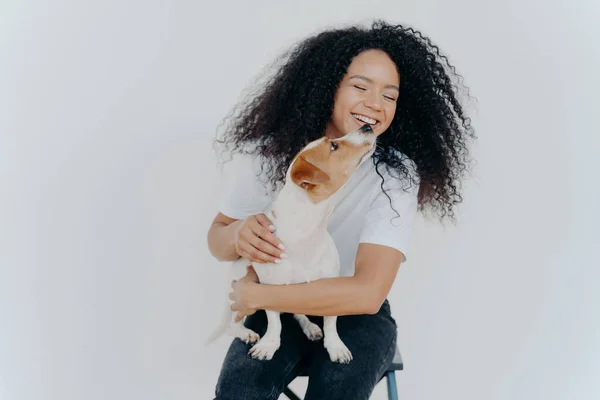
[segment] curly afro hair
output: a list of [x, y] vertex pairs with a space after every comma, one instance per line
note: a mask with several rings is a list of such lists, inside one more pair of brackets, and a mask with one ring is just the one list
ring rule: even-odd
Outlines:
[[224, 132], [215, 141], [231, 152], [251, 153], [261, 157], [271, 184], [276, 187], [283, 184], [288, 166], [295, 155], [308, 143], [323, 136], [333, 110], [335, 93], [353, 58], [364, 50], [377, 49], [386, 52], [397, 67], [401, 77], [400, 90], [395, 114], [391, 125], [377, 140], [378, 145], [373, 158], [378, 174], [381, 164], [385, 165], [401, 179], [411, 180], [410, 172], [399, 155], [404, 154], [415, 163], [419, 179], [419, 210], [437, 214], [441, 221], [446, 217], [453, 219], [455, 206], [462, 201], [460, 180], [471, 164], [467, 141], [476, 138], [471, 123], [458, 99], [459, 84], [462, 79], [448, 59], [432, 41], [413, 28], [390, 24], [377, 20], [368, 29], [356, 26], [324, 31], [302, 41], [278, 58], [270, 67], [276, 71], [262, 83], [258, 82], [254, 91], [249, 93], [224, 119]]

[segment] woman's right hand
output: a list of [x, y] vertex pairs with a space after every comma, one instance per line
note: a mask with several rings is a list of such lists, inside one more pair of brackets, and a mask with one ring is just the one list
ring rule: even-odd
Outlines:
[[257, 214], [248, 217], [236, 227], [234, 237], [236, 251], [240, 256], [248, 259], [253, 262], [262, 263], [280, 263], [282, 258], [288, 257], [283, 251], [285, 248], [279, 239], [273, 233], [275, 229], [270, 220], [263, 214]]

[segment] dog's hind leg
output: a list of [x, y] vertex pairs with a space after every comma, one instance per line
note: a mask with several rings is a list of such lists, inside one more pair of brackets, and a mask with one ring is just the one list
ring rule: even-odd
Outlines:
[[253, 358], [263, 360], [271, 360], [276, 351], [279, 349], [281, 340], [281, 331], [282, 327], [280, 317], [280, 313], [276, 311], [265, 310], [267, 316], [268, 324], [267, 330], [264, 335], [263, 338], [250, 349], [249, 353]]
[[307, 316], [302, 314], [294, 314], [294, 317], [298, 322], [304, 333], [310, 341], [315, 341], [323, 338], [323, 333], [319, 326], [309, 320]]
[[254, 343], [259, 341], [260, 337], [257, 333], [250, 329], [244, 326], [243, 321], [237, 322], [232, 322], [228, 329], [228, 334], [232, 336], [236, 337], [240, 339], [244, 342], [248, 344], [249, 343]]
[[330, 316], [328, 317], [324, 317], [324, 346], [328, 352], [332, 362], [349, 363], [352, 359], [352, 354], [342, 341], [337, 331], [337, 316]]

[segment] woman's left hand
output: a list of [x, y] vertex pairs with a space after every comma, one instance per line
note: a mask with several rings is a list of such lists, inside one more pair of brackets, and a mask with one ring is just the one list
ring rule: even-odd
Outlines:
[[237, 312], [236, 314], [235, 321], [238, 322], [246, 316], [254, 314], [258, 309], [251, 308], [248, 303], [248, 291], [252, 285], [257, 285], [259, 282], [258, 276], [252, 266], [247, 266], [247, 274], [239, 280], [234, 280], [231, 285], [232, 289], [228, 297], [234, 302], [231, 306], [231, 310]]

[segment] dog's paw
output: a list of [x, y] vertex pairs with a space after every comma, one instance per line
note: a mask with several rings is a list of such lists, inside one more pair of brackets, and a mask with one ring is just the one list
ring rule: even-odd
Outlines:
[[303, 331], [309, 340], [314, 341], [315, 341], [319, 340], [323, 338], [323, 333], [320, 327], [317, 325], [311, 322], [310, 324], [303, 325], [302, 328]]
[[236, 337], [243, 341], [244, 343], [248, 344], [252, 344], [258, 342], [260, 339], [260, 335], [250, 329], [244, 327], [242, 328], [237, 328], [233, 330], [232, 334]]
[[352, 355], [350, 351], [342, 341], [338, 338], [330, 341], [326, 341], [325, 346], [329, 354], [331, 361], [343, 364], [347, 364], [353, 359]]
[[271, 360], [276, 352], [280, 346], [280, 340], [266, 340], [263, 338], [250, 349], [248, 354], [254, 359], [265, 360]]

